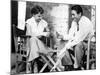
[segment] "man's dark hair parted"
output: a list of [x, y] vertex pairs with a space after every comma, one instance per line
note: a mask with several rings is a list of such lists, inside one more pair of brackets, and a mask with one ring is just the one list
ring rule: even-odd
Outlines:
[[76, 14], [80, 14], [80, 12], [82, 16], [83, 14], [83, 10], [81, 6], [79, 5], [74, 5], [76, 6], [72, 6], [71, 10], [74, 10], [78, 13]]
[[42, 14], [44, 13], [44, 9], [40, 6], [37, 5], [35, 6], [31, 9], [31, 14], [34, 14], [35, 15], [39, 13]]

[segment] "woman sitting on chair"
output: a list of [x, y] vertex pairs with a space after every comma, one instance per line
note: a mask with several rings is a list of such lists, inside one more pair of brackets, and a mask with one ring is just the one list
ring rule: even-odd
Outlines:
[[38, 39], [42, 37], [40, 36], [48, 36], [49, 34], [49, 32], [45, 32], [44, 33], [45, 28], [46, 30], [47, 31], [49, 30], [47, 26], [48, 26], [48, 23], [43, 19], [42, 18], [43, 16], [42, 15], [44, 12], [43, 8], [39, 6], [35, 5], [37, 6], [34, 6], [31, 10], [32, 17], [26, 21], [26, 26], [27, 30], [26, 31], [26, 35], [31, 35], [30, 44], [30, 49], [29, 60], [27, 61], [33, 61], [37, 58], [39, 57], [39, 53], [37, 52], [41, 52], [46, 54], [47, 52], [48, 54], [47, 50], [48, 52], [47, 48], [48, 49], [41, 40]]

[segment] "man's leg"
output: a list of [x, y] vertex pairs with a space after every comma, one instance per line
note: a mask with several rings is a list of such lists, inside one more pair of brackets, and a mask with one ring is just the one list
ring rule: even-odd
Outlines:
[[73, 70], [72, 64], [73, 66], [73, 64], [69, 53], [67, 49], [66, 52], [63, 58], [62, 59], [62, 65], [65, 67], [65, 71], [68, 71]]
[[74, 68], [82, 67], [81, 66], [81, 61], [84, 53], [83, 48], [83, 42], [81, 42], [75, 46], [75, 59]]

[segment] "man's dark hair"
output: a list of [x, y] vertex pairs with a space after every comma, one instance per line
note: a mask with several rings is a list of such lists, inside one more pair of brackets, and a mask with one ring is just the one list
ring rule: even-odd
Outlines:
[[44, 12], [43, 8], [37, 5], [35, 6], [31, 9], [31, 14], [35, 14], [33, 15], [39, 14], [37, 13], [43, 14]]
[[72, 6], [71, 10], [74, 10], [78, 13], [76, 14], [80, 14], [80, 12], [82, 16], [83, 14], [83, 10], [81, 6], [79, 5], [74, 5], [76, 6]]

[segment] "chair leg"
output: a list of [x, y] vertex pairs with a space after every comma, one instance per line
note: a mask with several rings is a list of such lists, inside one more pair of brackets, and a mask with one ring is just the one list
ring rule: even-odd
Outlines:
[[90, 40], [89, 38], [88, 45], [87, 56], [87, 71], [89, 68], [89, 64], [90, 52]]
[[31, 73], [31, 64], [30, 63], [26, 63], [26, 73]]
[[49, 64], [46, 63], [40, 71], [41, 74], [47, 66]]
[[46, 67], [49, 66], [51, 69], [52, 67], [52, 66], [49, 61], [45, 58], [46, 57], [41, 55], [42, 58], [46, 63], [40, 71], [41, 72], [43, 72]]
[[[50, 56], [47, 56], [49, 59], [53, 64], [54, 66], [55, 64], [55, 63]], [[62, 70], [58, 67], [56, 67], [58, 71], [60, 71]]]
[[38, 66], [36, 62], [34, 64], [34, 70], [33, 68], [34, 72], [33, 70], [34, 73], [38, 73]]
[[20, 73], [19, 72], [18, 67], [18, 62], [16, 62], [16, 74]]

